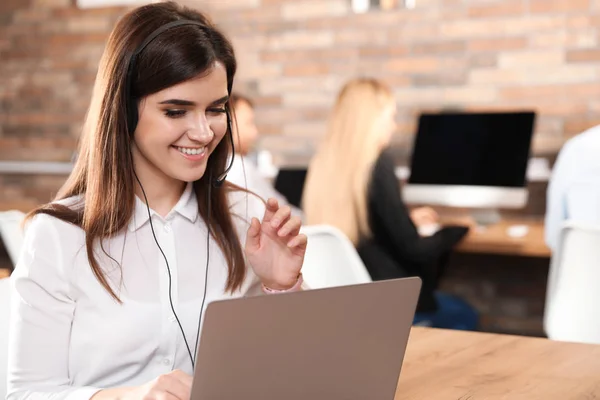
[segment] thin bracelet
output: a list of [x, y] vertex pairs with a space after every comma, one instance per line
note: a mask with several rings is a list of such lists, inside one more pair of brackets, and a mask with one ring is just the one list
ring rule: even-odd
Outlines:
[[301, 272], [298, 276], [296, 283], [291, 288], [282, 290], [274, 289], [272, 289], [268, 287], [263, 284], [262, 287], [263, 292], [267, 294], [274, 294], [292, 292], [300, 291], [302, 286], [303, 281], [303, 277]]

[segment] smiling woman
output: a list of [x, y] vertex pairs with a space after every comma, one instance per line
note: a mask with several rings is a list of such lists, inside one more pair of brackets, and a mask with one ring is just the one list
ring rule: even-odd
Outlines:
[[[201, 320], [205, 305], [211, 301], [253, 294], [301, 290], [301, 271], [307, 238], [300, 234], [300, 220], [274, 200], [253, 202], [240, 188], [225, 181], [234, 151], [229, 100], [237, 64], [230, 41], [202, 14], [168, 1], [136, 8], [122, 18], [111, 33], [99, 67], [74, 169], [54, 201], [31, 212], [20, 260], [12, 276], [14, 305], [10, 323], [11, 336], [8, 371], [8, 399], [171, 399], [188, 400]], [[247, 200], [239, 202], [240, 193]]]

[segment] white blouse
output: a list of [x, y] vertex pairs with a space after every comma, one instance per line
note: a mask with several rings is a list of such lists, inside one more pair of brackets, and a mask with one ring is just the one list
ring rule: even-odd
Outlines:
[[[145, 204], [136, 197], [134, 215], [126, 230], [106, 242], [104, 247], [110, 258], [98, 247], [96, 255], [123, 304], [118, 304], [97, 281], [87, 259], [84, 232], [79, 228], [46, 215], [37, 215], [28, 226], [20, 259], [11, 278], [13, 287], [9, 342], [8, 379], [8, 400], [26, 399], [88, 399], [101, 388], [140, 385], [174, 369], [180, 369], [191, 374], [192, 367], [182, 335], [170, 307], [166, 264], [153, 238]], [[199, 315], [205, 284], [207, 227], [198, 212], [197, 200], [190, 183], [174, 209], [164, 218], [151, 210], [153, 226], [158, 240], [168, 260], [172, 278], [172, 300], [193, 354], [195, 350]], [[212, 301], [260, 292], [258, 280], [249, 267], [241, 290], [232, 294], [224, 291], [228, 273], [224, 256], [215, 242], [211, 240], [205, 308]], [[240, 238], [244, 244], [250, 216], [262, 219], [264, 207], [241, 193], [231, 210], [241, 218], [233, 218]], [[119, 267], [111, 257], [122, 265], [122, 277]]]

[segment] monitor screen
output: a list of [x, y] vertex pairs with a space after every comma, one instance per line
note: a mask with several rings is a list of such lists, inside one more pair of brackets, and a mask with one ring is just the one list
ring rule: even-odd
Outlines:
[[518, 187], [525, 186], [527, 168], [534, 125], [535, 112], [511, 112], [497, 113], [456, 113], [422, 114], [419, 119], [418, 130], [414, 143], [411, 165], [411, 173], [408, 182], [414, 184]]

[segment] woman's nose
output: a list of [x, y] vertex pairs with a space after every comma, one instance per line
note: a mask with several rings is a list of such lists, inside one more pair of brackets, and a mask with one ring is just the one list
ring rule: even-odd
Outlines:
[[206, 118], [199, 118], [196, 124], [188, 129], [187, 134], [190, 139], [203, 143], [207, 143], [211, 141], [214, 135], [210, 126]]

